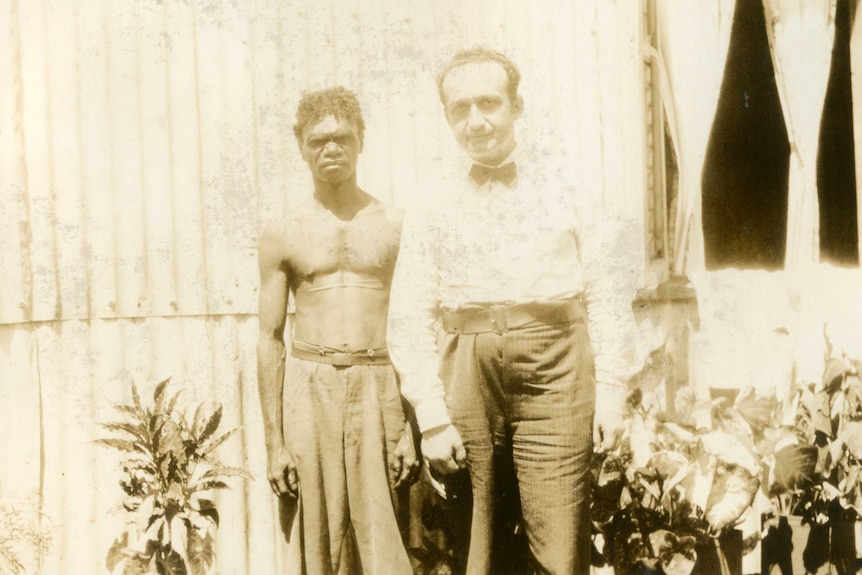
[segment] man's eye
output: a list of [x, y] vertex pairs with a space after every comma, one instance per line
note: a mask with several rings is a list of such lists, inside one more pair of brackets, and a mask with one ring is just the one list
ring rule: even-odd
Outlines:
[[469, 108], [468, 108], [467, 104], [461, 103], [454, 105], [452, 112], [455, 114], [462, 114], [466, 113]]
[[496, 108], [497, 104], [497, 101], [492, 99], [482, 99], [479, 104], [483, 110], [490, 110]]

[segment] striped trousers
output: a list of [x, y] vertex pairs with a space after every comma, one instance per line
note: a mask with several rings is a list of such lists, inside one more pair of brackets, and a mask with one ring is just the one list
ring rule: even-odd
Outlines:
[[[449, 414], [466, 447], [469, 493], [460, 499], [471, 507], [466, 535], [469, 540], [466, 565], [467, 575], [511, 573], [517, 562], [511, 555], [518, 538], [512, 536], [522, 523], [529, 549], [527, 571], [539, 574], [576, 575], [589, 573], [591, 543], [589, 507], [593, 417], [595, 405], [595, 368], [587, 327], [583, 319], [548, 325], [536, 322], [508, 331], [468, 334], [443, 332], [440, 337], [441, 372]], [[458, 480], [452, 482], [456, 497]]]

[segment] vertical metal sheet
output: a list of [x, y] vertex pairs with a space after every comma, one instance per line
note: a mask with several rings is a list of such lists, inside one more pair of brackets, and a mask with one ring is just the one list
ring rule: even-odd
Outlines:
[[0, 460], [17, 462], [0, 472], [0, 484], [39, 495], [54, 526], [55, 540], [45, 566], [45, 573], [104, 573], [104, 554], [122, 523], [112, 512], [120, 500], [116, 455], [89, 443], [100, 433], [95, 421], [111, 418], [111, 403], [130, 400], [127, 383], [132, 378], [150, 394], [155, 381], [168, 376], [186, 388], [186, 400], [219, 400], [225, 405], [225, 423], [244, 428], [219, 454], [227, 463], [246, 466], [258, 480], [238, 483], [220, 496], [221, 522], [217, 553], [219, 574], [278, 573], [285, 553], [279, 538], [274, 504], [267, 485], [255, 371], [257, 286], [256, 249], [259, 230], [310, 195], [311, 183], [292, 134], [294, 111], [303, 91], [340, 83], [358, 91], [367, 124], [359, 184], [375, 196], [404, 207], [437, 185], [439, 169], [459, 156], [440, 111], [434, 74], [455, 49], [483, 42], [509, 53], [522, 67], [525, 105], [521, 131], [546, 149], [564, 149], [570, 162], [561, 167], [609, 205], [642, 207], [641, 123], [638, 1], [347, 0], [127, 1], [0, 0], [0, 393]]

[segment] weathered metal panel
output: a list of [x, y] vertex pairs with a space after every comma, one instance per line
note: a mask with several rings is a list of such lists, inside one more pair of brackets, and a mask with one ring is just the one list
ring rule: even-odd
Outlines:
[[119, 484], [121, 454], [93, 444], [93, 439], [106, 436], [96, 422], [117, 420], [119, 416], [111, 405], [130, 402], [130, 382], [134, 380], [146, 402], [158, 380], [171, 377], [175, 389], [184, 388], [181, 402], [218, 401], [224, 404], [223, 428], [242, 426], [242, 431], [220, 448], [218, 456], [227, 464], [244, 467], [256, 476], [256, 481], [233, 480], [231, 489], [218, 497], [223, 520], [219, 530], [218, 561], [220, 573], [278, 572], [276, 563], [277, 533], [272, 497], [265, 478], [262, 426], [254, 376], [257, 319], [247, 316], [225, 316], [208, 318], [162, 318], [52, 322], [0, 328], [0, 419], [3, 436], [0, 451], [4, 464], [0, 479], [5, 491], [42, 497], [42, 508], [54, 530], [55, 537], [43, 573], [103, 573], [104, 558], [113, 539], [121, 532], [123, 522], [118, 507], [124, 496]]
[[253, 312], [256, 304], [255, 248], [260, 227], [309, 195], [310, 182], [292, 136], [293, 111], [303, 91], [340, 83], [359, 91], [368, 125], [359, 183], [375, 196], [404, 205], [438, 181], [439, 166], [458, 157], [441, 115], [433, 76], [455, 48], [485, 41], [512, 54], [522, 65], [526, 106], [522, 133], [545, 149], [565, 150], [571, 161], [560, 167], [581, 181], [590, 181], [589, 193], [636, 199], [638, 171], [617, 169], [637, 149], [639, 108], [632, 106], [637, 80], [637, 2], [437, 2], [423, 1], [241, 2], [64, 2], [7, 0], [8, 26], [4, 28], [3, 90], [5, 159], [2, 245], [9, 272], [4, 276], [0, 314], [1, 322]]
[[[374, 196], [404, 206], [438, 186], [440, 169], [460, 158], [442, 115], [434, 74], [455, 49], [483, 42], [507, 52], [522, 66], [525, 110], [519, 133], [546, 150], [566, 150], [564, 170], [611, 204], [642, 206], [639, 158], [631, 155], [641, 139], [637, 1], [399, 0], [80, 1], [0, 0], [0, 365], [0, 460], [18, 462], [0, 471], [0, 482], [19, 491], [36, 491], [56, 530], [44, 573], [102, 573], [106, 550], [121, 523], [110, 511], [118, 502], [116, 455], [89, 443], [100, 434], [96, 422], [111, 416], [110, 403], [130, 400], [127, 383], [134, 378], [149, 394], [155, 381], [168, 376], [187, 388], [187, 400], [214, 399], [224, 402], [226, 425], [243, 425], [243, 433], [223, 447], [222, 459], [245, 466], [258, 478], [224, 493], [217, 554], [220, 574], [277, 573], [284, 557], [273, 499], [265, 479], [265, 457], [255, 376], [257, 284], [256, 247], [260, 228], [311, 195], [311, 182], [292, 133], [295, 108], [303, 91], [340, 83], [358, 91], [367, 126], [359, 170], [359, 184]], [[615, 133], [599, 138], [602, 126], [611, 126]]]
[[26, 167], [23, 156], [23, 133], [21, 129], [22, 114], [21, 43], [18, 22], [18, 5], [11, 0], [0, 1], [0, 73], [0, 155], [0, 206], [0, 267], [3, 271], [0, 275], [0, 322], [12, 322], [23, 321], [30, 317], [32, 273], [30, 252], [31, 238], [28, 185]]

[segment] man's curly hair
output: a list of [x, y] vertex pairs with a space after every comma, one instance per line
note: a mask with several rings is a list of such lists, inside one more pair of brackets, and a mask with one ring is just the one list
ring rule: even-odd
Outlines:
[[321, 90], [303, 93], [296, 112], [296, 123], [294, 127], [294, 133], [297, 140], [301, 142], [303, 130], [308, 126], [316, 124], [330, 114], [337, 119], [350, 121], [356, 126], [360, 141], [363, 137], [365, 126], [359, 102], [355, 93], [341, 86], [337, 86]]
[[498, 62], [506, 73], [508, 78], [507, 94], [511, 102], [515, 102], [518, 97], [518, 89], [521, 77], [518, 66], [502, 53], [482, 46], [476, 46], [459, 50], [445, 66], [437, 78], [438, 91], [441, 102], [445, 105], [445, 96], [443, 90], [443, 83], [448, 73], [455, 68], [468, 64], [487, 62]]

